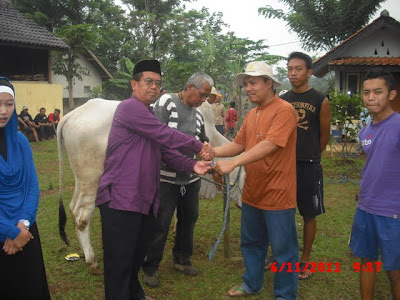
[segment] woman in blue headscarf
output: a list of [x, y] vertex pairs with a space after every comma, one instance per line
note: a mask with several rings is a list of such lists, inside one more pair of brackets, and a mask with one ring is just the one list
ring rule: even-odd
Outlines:
[[0, 77], [0, 248], [0, 283], [4, 288], [1, 293], [7, 289], [10, 299], [50, 299], [39, 236], [36, 224], [36, 213], [38, 208], [39, 194], [38, 181], [32, 155], [32, 150], [26, 137], [17, 130], [18, 123], [15, 105], [15, 91], [11, 83], [5, 77]]

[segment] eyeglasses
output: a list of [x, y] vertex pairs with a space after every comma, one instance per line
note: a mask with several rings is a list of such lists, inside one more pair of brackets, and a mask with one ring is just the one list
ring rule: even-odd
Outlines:
[[160, 88], [162, 84], [162, 81], [158, 80], [154, 80], [150, 78], [144, 78], [146, 79], [141, 79], [141, 81], [144, 81], [147, 86], [152, 86], [153, 84], [153, 82], [156, 86], [156, 87]]
[[199, 89], [195, 88], [198, 93], [199, 93], [200, 97], [200, 99], [208, 99], [210, 95], [211, 94], [201, 93], [200, 93]]

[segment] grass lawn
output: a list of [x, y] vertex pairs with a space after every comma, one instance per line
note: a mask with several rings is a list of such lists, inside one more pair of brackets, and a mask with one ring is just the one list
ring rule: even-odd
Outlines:
[[[312, 255], [313, 262], [339, 264], [340, 272], [316, 272], [310, 280], [299, 281], [299, 299], [360, 299], [359, 286], [359, 274], [354, 272], [353, 263], [360, 261], [349, 252], [348, 241], [356, 205], [355, 196], [358, 192], [358, 182], [363, 161], [362, 157], [343, 166], [338, 160], [327, 158], [323, 160], [325, 183], [325, 200], [326, 214], [318, 217], [318, 229]], [[240, 250], [240, 210], [231, 204], [231, 225], [230, 229], [231, 243], [231, 258], [224, 258], [224, 244], [220, 244], [213, 262], [208, 261], [208, 253], [222, 226], [223, 210], [222, 196], [220, 194], [215, 200], [200, 200], [200, 216], [196, 226], [195, 239], [195, 247], [192, 263], [202, 271], [198, 277], [188, 277], [172, 269], [171, 251], [173, 244], [173, 233], [169, 235], [164, 257], [158, 273], [161, 281], [160, 287], [156, 289], [145, 288], [147, 294], [158, 300], [200, 299], [202, 300], [229, 299], [226, 293], [231, 286], [240, 283], [244, 268]], [[82, 257], [79, 261], [71, 262], [64, 260], [65, 255], [76, 252], [82, 255], [70, 214], [66, 230], [71, 243], [69, 247], [64, 244], [58, 233], [58, 165], [56, 139], [39, 143], [31, 143], [40, 184], [41, 196], [37, 219], [40, 233], [46, 268], [52, 299], [90, 300], [104, 298], [103, 277], [89, 274], [89, 270]], [[91, 224], [91, 237], [94, 250], [102, 268], [102, 250], [99, 211], [97, 208]], [[74, 180], [67, 160], [64, 170], [64, 206], [68, 207], [74, 187]], [[389, 283], [385, 273], [382, 269], [378, 275], [376, 299], [391, 299]], [[273, 299], [273, 273], [269, 271], [265, 273], [264, 288], [261, 294], [251, 297], [251, 299]], [[302, 218], [297, 214], [299, 245], [302, 246]], [[343, 178], [352, 179], [342, 184]]]

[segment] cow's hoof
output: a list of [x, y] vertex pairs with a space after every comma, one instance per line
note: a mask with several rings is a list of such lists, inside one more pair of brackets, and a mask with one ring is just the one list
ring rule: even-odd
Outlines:
[[102, 275], [103, 275], [104, 271], [103, 273], [103, 270], [98, 267], [92, 268], [91, 266], [90, 270], [90, 274], [93, 275], [97, 275], [95, 276]]

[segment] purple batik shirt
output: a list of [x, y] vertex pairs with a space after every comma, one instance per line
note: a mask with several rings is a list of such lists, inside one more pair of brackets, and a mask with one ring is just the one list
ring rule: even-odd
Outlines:
[[170, 167], [180, 172], [192, 172], [196, 161], [180, 154], [177, 150], [196, 153], [200, 152], [203, 144], [194, 138], [169, 127], [158, 120], [155, 116], [151, 108], [147, 106], [136, 98], [132, 97], [120, 103], [115, 112], [108, 140], [104, 169], [99, 184], [96, 201], [96, 207], [108, 201], [110, 208], [147, 214], [157, 215], [159, 206], [160, 166], [162, 160]]

